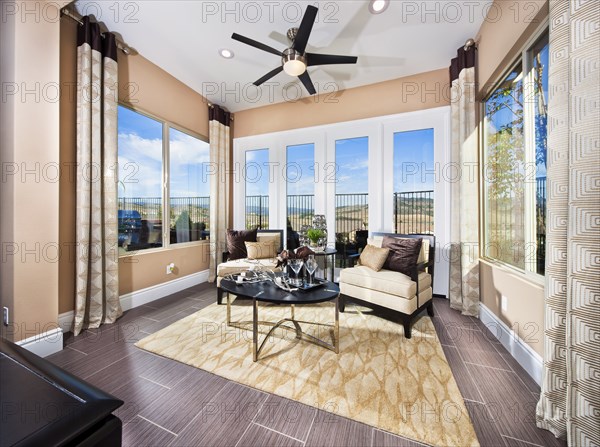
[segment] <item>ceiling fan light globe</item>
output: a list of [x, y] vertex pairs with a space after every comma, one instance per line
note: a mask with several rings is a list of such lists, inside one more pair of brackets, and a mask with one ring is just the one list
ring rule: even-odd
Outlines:
[[287, 48], [289, 49], [284, 50], [282, 58], [283, 69], [287, 75], [294, 76], [298, 76], [304, 73], [306, 70], [307, 63], [305, 58], [302, 54], [291, 48]]
[[302, 61], [296, 59], [285, 61], [283, 68], [286, 73], [291, 76], [298, 76], [302, 74], [306, 71], [306, 65]]
[[386, 10], [389, 5], [389, 0], [371, 0], [369, 4], [369, 9], [372, 14], [379, 14]]

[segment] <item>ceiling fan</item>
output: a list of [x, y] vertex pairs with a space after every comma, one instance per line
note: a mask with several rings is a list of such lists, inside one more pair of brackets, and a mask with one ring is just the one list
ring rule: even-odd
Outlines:
[[280, 51], [267, 45], [235, 33], [231, 34], [233, 39], [254, 47], [281, 57], [281, 66], [275, 68], [253, 83], [254, 85], [259, 86], [282, 71], [292, 76], [297, 76], [311, 95], [316, 94], [316, 90], [306, 69], [310, 66], [337, 64], [355, 64], [358, 57], [310, 53], [305, 52], [306, 46], [315, 21], [318, 9], [316, 6], [308, 5], [299, 28], [290, 28], [287, 32], [287, 37], [291, 42], [291, 46], [283, 51]]

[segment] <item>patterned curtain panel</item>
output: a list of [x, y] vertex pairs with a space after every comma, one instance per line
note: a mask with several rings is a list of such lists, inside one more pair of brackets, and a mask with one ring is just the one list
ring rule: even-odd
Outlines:
[[597, 0], [550, 0], [550, 59], [548, 117], [547, 215], [545, 351], [542, 391], [537, 408], [537, 425], [550, 431], [558, 437], [566, 438], [569, 446], [600, 446], [600, 171], [600, 73], [599, 69], [600, 41], [600, 9]]
[[122, 313], [119, 299], [118, 280], [117, 169], [117, 51], [115, 36], [109, 33], [102, 35], [97, 23], [91, 23], [88, 17], [84, 17], [82, 26], [78, 26], [78, 47], [77, 146], [78, 173], [76, 199], [76, 234], [78, 243], [76, 265], [76, 304], [74, 324], [75, 335], [85, 328], [97, 328], [103, 323], [113, 323]]
[[451, 204], [452, 216], [450, 236], [450, 306], [466, 315], [475, 316], [479, 315], [479, 199], [478, 175], [469, 174], [479, 172], [478, 149], [475, 78], [476, 46], [471, 46], [466, 50], [461, 47], [456, 58], [452, 60], [450, 69], [451, 87], [452, 150], [451, 161], [461, 172], [460, 178], [451, 184]]
[[214, 282], [216, 278], [216, 267], [221, 262], [221, 258], [226, 246], [226, 232], [229, 220], [229, 178], [227, 174], [230, 170], [230, 127], [231, 115], [215, 104], [209, 110], [209, 130], [210, 152], [210, 164], [217, 168], [210, 185], [210, 240], [209, 281]]

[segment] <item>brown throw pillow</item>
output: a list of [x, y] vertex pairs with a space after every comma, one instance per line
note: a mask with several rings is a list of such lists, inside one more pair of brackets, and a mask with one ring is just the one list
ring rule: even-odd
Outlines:
[[251, 230], [227, 230], [227, 250], [229, 253], [229, 260], [233, 260], [245, 258], [247, 257], [247, 252], [245, 242], [257, 242], [257, 228]]
[[422, 243], [422, 239], [402, 238], [397, 238], [389, 236], [384, 236], [382, 246], [389, 249], [389, 254], [383, 268], [390, 270], [397, 271], [410, 277], [414, 267], [417, 263]]
[[375, 271], [379, 271], [383, 266], [387, 258], [390, 251], [388, 248], [379, 248], [372, 245], [366, 245], [361, 253], [360, 258], [360, 265], [368, 267]]

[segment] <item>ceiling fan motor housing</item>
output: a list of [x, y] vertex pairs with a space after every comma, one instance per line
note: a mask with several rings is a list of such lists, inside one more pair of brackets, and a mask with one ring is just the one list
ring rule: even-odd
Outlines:
[[293, 27], [289, 29], [288, 28], [287, 35], [288, 39], [293, 43], [296, 37], [298, 30], [298, 28], [297, 27]]

